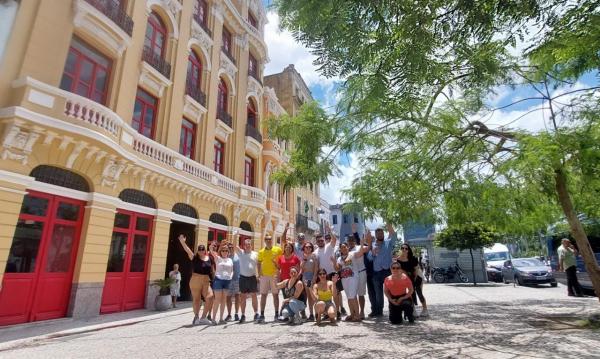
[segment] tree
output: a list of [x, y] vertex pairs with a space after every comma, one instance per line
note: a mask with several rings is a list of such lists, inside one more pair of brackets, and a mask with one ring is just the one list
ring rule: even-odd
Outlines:
[[[307, 183], [324, 180], [324, 167], [333, 166], [335, 155], [351, 150], [359, 154], [362, 171], [348, 192], [351, 200], [363, 204], [366, 212], [397, 223], [433, 209], [439, 220], [467, 224], [477, 215], [487, 225], [498, 225], [505, 231], [530, 232], [555, 222], [559, 210], [568, 222], [596, 291], [600, 294], [600, 270], [578, 215], [597, 216], [600, 208], [600, 111], [597, 86], [582, 86], [576, 80], [587, 71], [598, 71], [600, 46], [599, 10], [595, 1], [529, 0], [483, 0], [475, 2], [456, 0], [425, 0], [416, 2], [405, 0], [362, 1], [357, 0], [280, 0], [275, 3], [284, 26], [317, 55], [317, 65], [324, 76], [341, 76], [344, 80], [336, 114], [320, 118], [319, 127], [333, 140], [321, 151], [301, 154], [304, 169], [294, 181]], [[485, 120], [495, 112], [524, 103], [538, 104], [528, 112], [545, 117], [546, 128], [530, 131], [507, 124], [495, 126]], [[527, 90], [534, 93], [505, 106], [493, 107], [485, 100], [501, 86]], [[288, 131], [295, 143], [310, 143], [310, 138]], [[462, 215], [459, 210], [465, 203], [476, 209]], [[482, 196], [479, 201], [468, 193], [474, 190]], [[504, 203], [509, 209], [503, 215], [499, 209]], [[523, 48], [524, 38], [534, 45]]]
[[477, 285], [473, 252], [474, 249], [481, 249], [493, 245], [499, 237], [499, 235], [491, 229], [480, 223], [471, 223], [471, 224], [459, 226], [451, 226], [436, 234], [435, 245], [453, 250], [457, 249], [461, 251], [465, 250], [469, 250], [471, 258], [471, 267], [473, 275], [473, 283], [475, 287]]

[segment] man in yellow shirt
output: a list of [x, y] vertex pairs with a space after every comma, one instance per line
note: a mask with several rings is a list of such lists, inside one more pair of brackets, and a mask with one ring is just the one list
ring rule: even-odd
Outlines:
[[258, 322], [265, 322], [264, 312], [269, 291], [271, 292], [275, 309], [275, 320], [277, 320], [279, 313], [279, 299], [277, 286], [278, 280], [278, 269], [275, 264], [276, 259], [284, 252], [280, 246], [273, 246], [273, 240], [271, 235], [265, 235], [265, 247], [258, 252], [258, 266], [261, 301], [261, 310]]

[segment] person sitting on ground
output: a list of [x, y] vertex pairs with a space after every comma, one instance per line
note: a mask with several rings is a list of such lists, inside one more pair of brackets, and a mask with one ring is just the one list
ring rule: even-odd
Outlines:
[[392, 274], [384, 279], [384, 293], [389, 302], [389, 319], [391, 324], [401, 324], [403, 321], [403, 317], [406, 317], [410, 323], [414, 323], [414, 317], [413, 313], [414, 307], [412, 301], [413, 288], [412, 283], [409, 277], [401, 268], [401, 266], [398, 262], [394, 262], [391, 267]]
[[298, 267], [292, 267], [290, 270], [290, 278], [282, 281], [277, 284], [278, 288], [282, 289], [284, 298], [281, 314], [278, 320], [283, 321], [288, 321], [289, 319], [290, 324], [301, 324], [300, 312], [304, 310], [306, 305], [306, 299], [305, 288]]
[[[195, 255], [187, 245], [185, 235], [180, 234], [178, 238], [183, 248], [192, 262], [192, 275], [190, 279], [189, 284], [193, 302], [193, 308], [194, 318], [192, 324], [196, 325], [200, 324], [209, 325], [213, 323], [207, 317], [210, 311], [214, 297], [210, 284], [213, 273], [212, 261], [204, 245], [198, 245]], [[201, 318], [199, 318], [200, 304], [203, 297], [205, 301], [205, 303]]]
[[317, 301], [314, 306], [316, 321], [315, 325], [320, 325], [323, 316], [328, 317], [331, 324], [336, 324], [336, 315], [337, 311], [333, 299], [337, 291], [335, 283], [339, 278], [337, 274], [332, 277], [332, 281], [327, 280], [327, 271], [324, 269], [318, 269], [316, 281], [312, 288], [313, 295]]

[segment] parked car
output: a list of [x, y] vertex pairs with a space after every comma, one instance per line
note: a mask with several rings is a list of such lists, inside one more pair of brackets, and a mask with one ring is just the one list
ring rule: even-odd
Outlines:
[[487, 266], [486, 269], [487, 274], [487, 278], [489, 282], [501, 282], [503, 281], [502, 276], [502, 271], [495, 266]]
[[514, 282], [520, 285], [525, 285], [530, 284], [534, 285], [541, 284], [549, 284], [553, 287], [557, 287], [557, 282], [553, 275], [551, 268], [547, 266], [537, 258], [519, 258], [505, 261], [502, 270], [502, 278], [504, 283]]

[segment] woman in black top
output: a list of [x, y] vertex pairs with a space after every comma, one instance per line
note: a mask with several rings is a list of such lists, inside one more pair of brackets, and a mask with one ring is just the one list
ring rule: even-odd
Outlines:
[[[194, 314], [193, 325], [204, 324], [206, 325], [217, 324], [207, 319], [207, 315], [210, 311], [212, 307], [213, 297], [213, 293], [210, 284], [213, 267], [212, 261], [204, 245], [199, 245], [196, 254], [193, 253], [186, 243], [186, 237], [181, 233], [178, 238], [183, 248], [192, 262], [192, 268], [193, 272], [189, 284], [193, 300], [193, 310]], [[206, 302], [200, 319], [199, 317], [200, 305], [202, 297]]]
[[280, 317], [278, 319], [281, 321], [286, 321], [289, 319], [290, 324], [297, 324], [301, 323], [299, 313], [305, 309], [306, 305], [306, 294], [304, 284], [302, 280], [302, 277], [299, 273], [299, 269], [295, 267], [291, 267], [290, 272], [290, 279], [287, 279], [277, 284], [278, 288], [283, 289], [284, 299]]
[[427, 306], [425, 298], [422, 291], [423, 283], [422, 272], [420, 268], [419, 261], [414, 255], [411, 247], [407, 243], [401, 245], [401, 252], [397, 259], [398, 263], [401, 265], [401, 269], [404, 270], [411, 279], [414, 289], [412, 296], [414, 304], [417, 304], [417, 295], [421, 303], [423, 308], [421, 312], [422, 317], [428, 316]]

